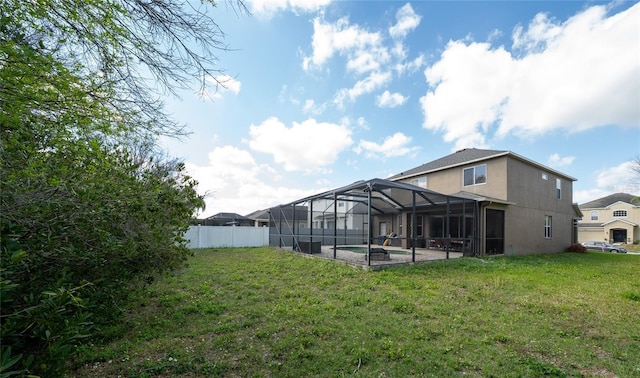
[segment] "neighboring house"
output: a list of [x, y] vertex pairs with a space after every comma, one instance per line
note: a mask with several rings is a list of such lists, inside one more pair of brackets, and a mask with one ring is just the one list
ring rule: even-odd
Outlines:
[[312, 227], [320, 229], [333, 229], [335, 224], [336, 229], [362, 229], [365, 223], [366, 225], [367, 207], [361, 203], [355, 202], [350, 198], [338, 201], [335, 208], [335, 214], [332, 200], [318, 200], [314, 202], [314, 209], [312, 219]]
[[226, 213], [222, 212], [211, 216], [204, 219], [200, 221], [200, 224], [206, 226], [253, 226], [254, 224], [253, 220], [243, 216], [236, 213]]
[[[439, 193], [476, 200], [477, 221], [468, 214], [444, 214], [442, 206], [438, 209], [417, 209], [417, 233], [428, 241], [440, 238], [473, 238], [479, 242], [481, 255], [490, 254], [500, 254], [517, 255], [560, 252], [577, 241], [577, 221], [582, 215], [579, 208], [572, 201], [573, 183], [577, 179], [509, 151], [488, 150], [471, 148], [461, 150], [444, 157], [392, 176], [388, 180], [412, 184]], [[411, 225], [412, 213], [405, 212], [401, 214], [376, 217], [374, 225], [381, 233], [385, 230], [393, 230], [402, 235], [412, 233], [402, 225]]]
[[266, 210], [258, 210], [246, 215], [246, 218], [253, 220], [255, 228], [256, 227], [267, 227], [269, 226], [270, 214], [268, 209]]
[[578, 222], [578, 236], [580, 242], [591, 241], [602, 241], [612, 243], [631, 243], [640, 239], [640, 204], [637, 197], [630, 194], [622, 193], [616, 193], [580, 205], [579, 207], [585, 216]]

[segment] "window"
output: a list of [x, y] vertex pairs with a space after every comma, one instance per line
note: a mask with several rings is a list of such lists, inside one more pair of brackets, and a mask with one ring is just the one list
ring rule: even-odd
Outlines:
[[410, 183], [413, 185], [426, 189], [427, 187], [427, 177], [425, 176], [421, 177], [420, 177], [412, 179]]
[[463, 185], [468, 186], [482, 184], [486, 183], [486, 165], [480, 165], [468, 168], [463, 170]]
[[561, 199], [561, 181], [558, 177], [556, 180], [556, 197], [557, 199]]
[[544, 236], [545, 238], [550, 239], [552, 236], [552, 217], [550, 216], [545, 216], [544, 232]]
[[[419, 215], [416, 215], [416, 227], [415, 232], [416, 230], [416, 236], [423, 236], [423, 216]], [[412, 218], [411, 214], [408, 215], [409, 225], [411, 226]], [[409, 232], [412, 233], [414, 228], [410, 227]], [[412, 236], [412, 234], [409, 235]]]
[[591, 214], [591, 220], [593, 221], [597, 221], [598, 219], [598, 211], [592, 211]]
[[545, 174], [544, 171], [541, 176], [543, 180], [548, 180], [548, 176], [546, 172]]
[[625, 210], [614, 210], [613, 212], [613, 216], [616, 217], [626, 217], [627, 215], [627, 211]]

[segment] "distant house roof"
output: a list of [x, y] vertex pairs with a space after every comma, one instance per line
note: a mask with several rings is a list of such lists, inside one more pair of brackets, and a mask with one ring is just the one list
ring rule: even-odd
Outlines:
[[225, 219], [249, 219], [237, 213], [230, 213], [220, 212], [222, 213], [218, 213], [206, 218], [206, 219], [210, 220]]
[[486, 160], [494, 158], [508, 155], [525, 162], [531, 165], [536, 166], [566, 178], [572, 181], [576, 181], [576, 179], [553, 169], [514, 153], [510, 151], [500, 150], [492, 150], [471, 148], [467, 148], [427, 163], [392, 176], [388, 179], [393, 181], [441, 170], [452, 168], [458, 166]]
[[267, 209], [263, 210], [258, 210], [246, 215], [246, 219], [247, 218], [254, 220], [269, 220], [269, 211], [270, 210]]
[[229, 213], [221, 212], [208, 217], [203, 221], [208, 222], [220, 225], [228, 225], [249, 224], [253, 222], [251, 219], [236, 213]]
[[588, 202], [578, 205], [582, 209], [591, 209], [606, 208], [612, 205], [617, 202], [623, 202], [633, 204], [633, 199], [637, 197], [631, 194], [623, 193], [616, 193]]

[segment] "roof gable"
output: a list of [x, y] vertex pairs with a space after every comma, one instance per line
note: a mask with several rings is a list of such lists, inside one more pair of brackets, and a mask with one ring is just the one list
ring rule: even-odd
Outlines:
[[509, 156], [531, 165], [563, 177], [572, 181], [576, 181], [576, 179], [553, 169], [514, 153], [510, 151], [502, 150], [492, 150], [471, 148], [467, 148], [441, 158], [400, 173], [390, 177], [389, 180], [394, 181], [436, 171], [439, 171], [463, 165], [484, 161], [503, 156]]
[[616, 193], [588, 202], [584, 203], [579, 206], [582, 209], [601, 209], [609, 207], [614, 204], [618, 202], [622, 202], [634, 205], [632, 202], [636, 196], [630, 194], [624, 193]]
[[396, 180], [406, 177], [410, 177], [418, 174], [436, 171], [476, 161], [487, 160], [485, 159], [496, 157], [507, 154], [509, 151], [479, 149], [473, 148], [464, 149], [427, 163], [400, 173], [389, 178], [389, 180]]
[[619, 222], [630, 225], [634, 227], [638, 226], [636, 223], [623, 219], [616, 218], [616, 219], [611, 220], [602, 224], [603, 226], [612, 224], [618, 222]]

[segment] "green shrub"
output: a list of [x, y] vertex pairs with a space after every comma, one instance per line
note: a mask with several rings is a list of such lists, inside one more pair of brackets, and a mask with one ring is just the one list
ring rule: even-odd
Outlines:
[[579, 243], [575, 243], [565, 249], [565, 252], [569, 252], [586, 253], [587, 249], [581, 244]]

